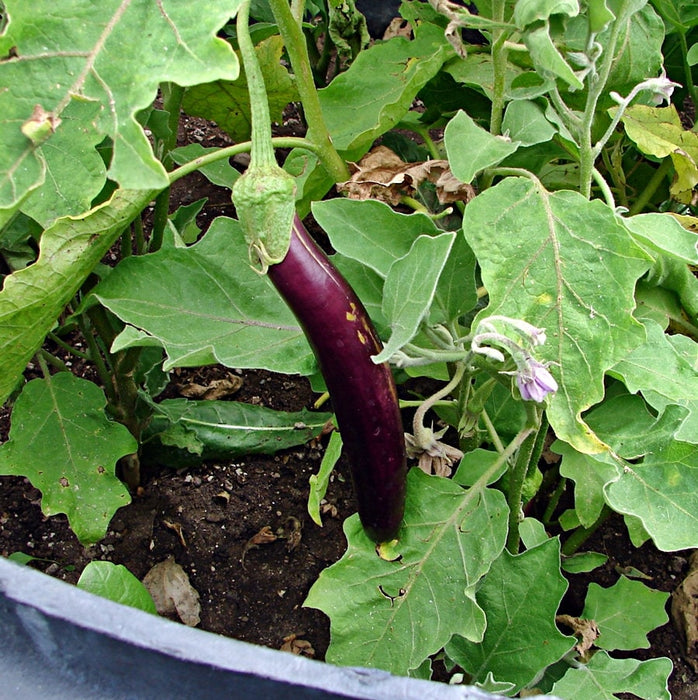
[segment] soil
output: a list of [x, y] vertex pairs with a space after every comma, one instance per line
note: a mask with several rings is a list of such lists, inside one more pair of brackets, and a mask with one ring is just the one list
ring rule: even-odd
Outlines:
[[[73, 535], [64, 516], [43, 517], [40, 506], [41, 493], [21, 477], [0, 477], [0, 554], [6, 556], [19, 551], [37, 558], [31, 565], [74, 584], [89, 561], [102, 558], [125, 566], [140, 579], [153, 565], [171, 556], [183, 567], [200, 596], [202, 629], [273, 648], [290, 650], [323, 659], [329, 642], [329, 620], [320, 612], [302, 606], [309, 589], [322, 570], [340, 558], [346, 546], [341, 522], [355, 511], [346, 464], [341, 459], [327, 492], [327, 511], [322, 528], [314, 524], [307, 514], [308, 478], [319, 469], [323, 445], [318, 441], [268, 457], [260, 456], [206, 463], [184, 470], [146, 462], [142, 470], [142, 485], [134, 495], [132, 503], [115, 514], [106, 537], [97, 544], [84, 548]], [[629, 566], [649, 577], [646, 583], [655, 589], [671, 592], [687, 573], [689, 552], [662, 553], [648, 543], [637, 550], [629, 541], [621, 518], [610, 518], [584, 548], [608, 555], [608, 564], [588, 574], [569, 576], [570, 587], [561, 612], [579, 615], [589, 581], [611, 586]], [[315, 398], [306, 380], [258, 371], [244, 371], [242, 387], [232, 398], [285, 410], [310, 408]], [[698, 700], [698, 676], [682, 656], [680, 636], [670, 622], [650, 634], [651, 648], [630, 653], [635, 658], [671, 657], [675, 669], [670, 682], [671, 696], [677, 700]], [[229, 191], [211, 186], [202, 176], [195, 174], [177, 183], [173, 189], [171, 210], [205, 196], [210, 199], [196, 221], [204, 231], [215, 216], [233, 214]], [[230, 144], [228, 137], [206, 121], [184, 116], [180, 141], [222, 146]], [[195, 375], [199, 384], [228, 376], [229, 368], [211, 367], [200, 370], [182, 370], [173, 385]], [[253, 537], [266, 527], [283, 535], [270, 543], [254, 546]], [[0, 442], [8, 438], [9, 408], [0, 408]], [[93, 377], [91, 367], [73, 367], [80, 376]], [[300, 527], [300, 538], [284, 536]]]

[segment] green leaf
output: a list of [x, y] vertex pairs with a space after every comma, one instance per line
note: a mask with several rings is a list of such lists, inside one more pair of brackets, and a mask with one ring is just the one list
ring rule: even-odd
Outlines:
[[581, 412], [602, 399], [604, 373], [644, 340], [643, 327], [633, 318], [635, 281], [650, 267], [646, 255], [633, 243], [624, 227], [617, 223], [613, 211], [598, 200], [590, 201], [571, 191], [550, 193], [529, 179], [507, 178], [471, 201], [465, 211], [464, 232], [481, 266], [483, 282], [490, 296], [489, 307], [475, 319], [495, 314], [523, 319], [547, 330], [549, 340], [538, 352], [541, 359], [560, 363], [550, 368], [561, 388], [551, 401], [548, 416], [557, 436], [584, 452], [598, 452], [605, 449], [581, 419]]
[[498, 680], [513, 682], [517, 692], [533, 680], [540, 670], [562, 658], [574, 645], [574, 640], [561, 634], [555, 624], [555, 615], [568, 584], [560, 573], [559, 540], [550, 539], [516, 557], [505, 551], [494, 563], [477, 593], [477, 601], [487, 614], [487, 628], [482, 642], [478, 644], [455, 636], [446, 647], [447, 655], [472, 675], [474, 681], [484, 681], [489, 672]]
[[359, 54], [348, 70], [336, 77], [329, 86], [319, 91], [322, 110], [335, 147], [350, 158], [356, 158], [368, 149], [375, 139], [392, 128], [407, 112], [420, 89], [437, 73], [445, 61], [454, 56], [454, 50], [446, 40], [442, 29], [426, 22], [417, 28], [414, 41], [399, 37], [375, 45]]
[[[225, 158], [208, 165], [202, 167], [198, 170], [213, 184], [231, 189], [235, 181], [240, 177], [240, 173], [230, 164], [229, 159]], [[214, 147], [206, 148], [198, 144], [191, 144], [175, 149], [169, 153], [170, 157], [179, 165], [182, 165], [202, 156], [220, 150]]]
[[[236, 12], [241, 0], [220, 0], [201, 13], [196, 5], [135, 0], [106, 0], [97, 4], [73, 0], [64, 0], [59, 14], [49, 0], [27, 3], [22, 0], [7, 0], [5, 4], [7, 25], [0, 39], [0, 56], [7, 56], [12, 51], [14, 58], [0, 63], [0, 83], [7, 87], [0, 95], [0, 144], [0, 210], [12, 207], [41, 182], [45, 184], [31, 195], [37, 201], [45, 191], [54, 203], [70, 188], [70, 205], [60, 212], [53, 211], [44, 219], [75, 210], [81, 197], [80, 184], [84, 185], [83, 198], [96, 189], [99, 167], [94, 145], [108, 136], [114, 143], [114, 153], [108, 175], [127, 189], [158, 189], [167, 186], [166, 174], [135, 117], [138, 112], [152, 103], [160, 83], [168, 80], [184, 86], [221, 78], [234, 79], [239, 65], [228, 43], [215, 36], [218, 29]], [[55, 187], [53, 178], [43, 176], [47, 169], [58, 168], [57, 174], [72, 173], [72, 182]]]
[[313, 204], [312, 211], [317, 221], [329, 237], [334, 249], [346, 257], [359, 261], [385, 278], [394, 262], [408, 254], [416, 238], [423, 234], [434, 236], [442, 233], [430, 217], [420, 213], [406, 215], [395, 212], [387, 204], [373, 200], [362, 201], [336, 198]]
[[649, 453], [641, 464], [626, 465], [619, 478], [605, 487], [606, 498], [610, 506], [618, 512], [638, 517], [660, 551], [677, 551], [682, 549], [698, 547], [698, 445], [674, 441]]
[[322, 526], [322, 520], [320, 510], [320, 504], [326, 493], [328, 487], [331, 474], [341, 454], [342, 448], [342, 441], [340, 433], [337, 430], [332, 433], [320, 466], [319, 472], [310, 476], [309, 480], [310, 490], [308, 498], [308, 512], [312, 519], [318, 526]]
[[682, 201], [690, 199], [690, 194], [698, 182], [698, 134], [684, 129], [679, 116], [674, 106], [660, 108], [641, 105], [634, 105], [627, 109], [621, 119], [628, 136], [643, 153], [660, 158], [671, 157], [677, 175], [671, 187], [671, 194]]
[[0, 402], [4, 402], [11, 392], [29, 360], [41, 345], [58, 317], [91, 272], [131, 220], [152, 200], [156, 192], [118, 190], [109, 201], [79, 217], [58, 219], [42, 236], [40, 256], [34, 264], [5, 277], [3, 289], [0, 293]]
[[118, 603], [130, 606], [157, 615], [156, 607], [150, 594], [144, 585], [123, 565], [117, 565], [107, 561], [90, 561], [83, 571], [77, 583], [78, 588]]
[[464, 111], [460, 111], [449, 121], [444, 134], [444, 142], [452, 172], [456, 178], [465, 183], [472, 182], [476, 174], [485, 168], [493, 166], [499, 163], [517, 150], [520, 142], [513, 142], [507, 137], [493, 135], [478, 125]]
[[116, 340], [115, 348], [159, 344], [168, 354], [163, 368], [220, 363], [230, 367], [253, 367], [288, 373], [310, 374], [316, 369], [313, 355], [297, 322], [268, 280], [254, 272], [248, 264], [247, 248], [237, 221], [219, 216], [211, 225], [205, 236], [196, 244], [188, 248], [179, 248], [169, 244], [155, 254], [126, 258], [95, 290], [96, 298], [131, 327]]
[[639, 244], [647, 247], [654, 253], [664, 254], [676, 259], [692, 265], [698, 265], [698, 238], [695, 233], [684, 228], [674, 216], [664, 213], [648, 213], [620, 219]]
[[537, 103], [532, 100], [517, 100], [510, 103], [506, 110], [502, 124], [502, 131], [513, 141], [523, 146], [529, 146], [550, 141], [558, 130], [546, 119], [544, 109]]
[[450, 252], [456, 234], [448, 232], [437, 236], [419, 236], [413, 244], [408, 254], [393, 263], [385, 280], [382, 310], [391, 327], [392, 333], [384, 348], [373, 360], [377, 363], [386, 361], [415, 336], [430, 307], [436, 291], [438, 281]]
[[577, 0], [519, 0], [516, 4], [514, 8], [513, 18], [514, 22], [519, 29], [523, 29], [530, 24], [549, 20], [551, 16], [560, 14], [570, 17], [576, 16], [579, 12], [579, 5]]
[[[222, 80], [195, 85], [185, 91], [182, 108], [189, 114], [213, 121], [237, 142], [250, 140], [251, 125], [250, 102], [244, 70], [241, 64], [240, 76], [234, 80]], [[255, 49], [263, 76], [269, 104], [270, 116], [273, 121], [281, 122], [284, 109], [288, 103], [298, 99], [294, 82], [280, 60], [283, 49], [283, 40], [281, 36], [275, 35], [260, 42]]]
[[[500, 457], [499, 453], [480, 448], [476, 448], [463, 456], [453, 477], [454, 481], [463, 486], [471, 486], [477, 482], [485, 472], [489, 470]], [[497, 471], [491, 474], [488, 480], [489, 485], [495, 482], [506, 472], [508, 466], [506, 460], [502, 460], [502, 463]]]
[[332, 415], [306, 410], [294, 412], [280, 411], [261, 406], [231, 401], [193, 401], [185, 399], [168, 399], [151, 405], [155, 412], [146, 432], [148, 437], [156, 437], [164, 444], [183, 447], [205, 459], [213, 459], [250, 454], [273, 454], [283, 449], [303, 444], [319, 434]]
[[607, 555], [595, 552], [582, 552], [569, 556], [563, 557], [561, 566], [562, 570], [568, 573], [584, 573], [589, 572], [605, 564], [608, 559]]
[[600, 651], [593, 656], [589, 663], [567, 671], [563, 678], [554, 684], [551, 693], [563, 700], [616, 700], [618, 693], [631, 693], [641, 698], [652, 698], [658, 700], [671, 700], [668, 688], [668, 678], [673, 669], [671, 660], [663, 657], [642, 661], [634, 659], [617, 659], [609, 657], [605, 651]]
[[444, 646], [454, 633], [479, 642], [485, 630], [485, 615], [475, 601], [475, 591], [479, 581], [502, 550], [506, 535], [507, 510], [502, 493], [481, 486], [466, 491], [449, 480], [427, 476], [417, 468], [409, 472], [405, 517], [396, 546], [399, 558], [388, 562], [376, 554], [374, 545], [364, 533], [356, 515], [344, 522], [349, 548], [339, 562], [324, 570], [311, 589], [305, 605], [323, 610], [331, 619], [331, 640], [326, 660], [339, 664], [375, 667], [405, 675]]
[[104, 537], [110, 520], [116, 510], [130, 502], [128, 490], [114, 474], [116, 460], [137, 450], [137, 443], [125, 427], [107, 419], [104, 410], [106, 400], [101, 390], [94, 384], [65, 372], [47, 378], [31, 380], [24, 388], [14, 406], [9, 440], [0, 447], [0, 473], [26, 476], [42, 493], [42, 511], [48, 516], [64, 512], [76, 536], [85, 544], [95, 542]]
[[680, 439], [692, 442], [698, 441], [694, 428], [698, 419], [698, 343], [684, 336], [667, 336], [660, 326], [651, 321], [646, 321], [647, 339], [645, 343], [634, 349], [609, 371], [610, 375], [621, 379], [631, 393], [642, 392], [650, 404], [660, 410], [670, 404], [680, 405], [688, 410], [684, 426], [675, 436]]
[[470, 311], [476, 306], [478, 299], [477, 295], [476, 270], [477, 263], [473, 252], [460, 230], [455, 238], [449, 255], [439, 279], [433, 304], [430, 313], [429, 321], [433, 326], [439, 323], [447, 324], [455, 321], [461, 316]]
[[557, 49], [549, 33], [549, 27], [545, 25], [525, 32], [523, 36], [524, 43], [528, 49], [536, 70], [544, 77], [555, 76], [565, 81], [572, 89], [581, 90], [584, 86], [573, 70]]
[[614, 586], [604, 588], [593, 582], [589, 584], [585, 605], [581, 618], [595, 620], [601, 634], [595, 643], [597, 647], [608, 650], [628, 650], [651, 647], [646, 635], [654, 629], [667, 623], [669, 619], [664, 607], [671, 594], [651, 589], [640, 582], [621, 576]]

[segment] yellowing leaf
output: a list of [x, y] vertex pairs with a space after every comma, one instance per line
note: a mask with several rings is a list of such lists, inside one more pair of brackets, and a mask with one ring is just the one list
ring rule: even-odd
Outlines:
[[698, 184], [698, 133], [684, 129], [674, 106], [661, 108], [637, 105], [628, 108], [622, 118], [627, 135], [633, 140], [642, 152], [660, 158], [671, 157], [676, 173], [676, 177], [671, 187], [671, 194], [680, 201], [689, 202], [693, 188]]

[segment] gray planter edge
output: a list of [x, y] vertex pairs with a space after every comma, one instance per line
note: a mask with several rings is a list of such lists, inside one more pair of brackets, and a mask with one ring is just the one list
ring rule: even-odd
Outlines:
[[106, 699], [181, 697], [185, 698], [248, 697], [252, 693], [262, 698], [355, 698], [363, 700], [493, 700], [499, 697], [473, 687], [458, 686], [394, 676], [381, 670], [335, 666], [195, 629], [106, 600], [27, 567], [23, 567], [0, 557], [0, 629], [4, 643], [0, 647], [0, 675], [6, 688], [14, 690], [11, 697], [36, 698]]

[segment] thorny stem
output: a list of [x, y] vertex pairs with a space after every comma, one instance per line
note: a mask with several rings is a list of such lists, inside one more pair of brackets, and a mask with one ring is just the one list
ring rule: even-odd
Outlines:
[[[506, 40], [509, 34], [508, 30], [501, 28], [493, 28], [492, 33], [492, 61], [494, 76], [492, 103], [490, 121], [490, 132], [494, 135], [500, 135], [505, 103], [505, 85], [508, 50], [506, 46]], [[504, 23], [505, 5], [505, 0], [493, 0], [492, 6], [493, 20], [500, 23]]]
[[281, 34], [292, 65], [308, 128], [307, 138], [315, 144], [323, 164], [336, 183], [348, 180], [350, 176], [347, 166], [332, 144], [322, 111], [318, 94], [314, 82], [308, 54], [307, 44], [298, 22], [294, 17], [287, 0], [268, 0]]
[[[520, 542], [519, 525], [521, 518], [522, 495], [524, 483], [534, 456], [539, 434], [543, 428], [540, 415], [540, 409], [526, 401], [525, 405], [528, 415], [528, 434], [522, 442], [514, 464], [510, 471], [508, 487], [506, 496], [509, 508], [509, 528], [507, 540], [507, 548], [510, 553], [517, 554]], [[547, 432], [547, 423], [545, 428]]]

